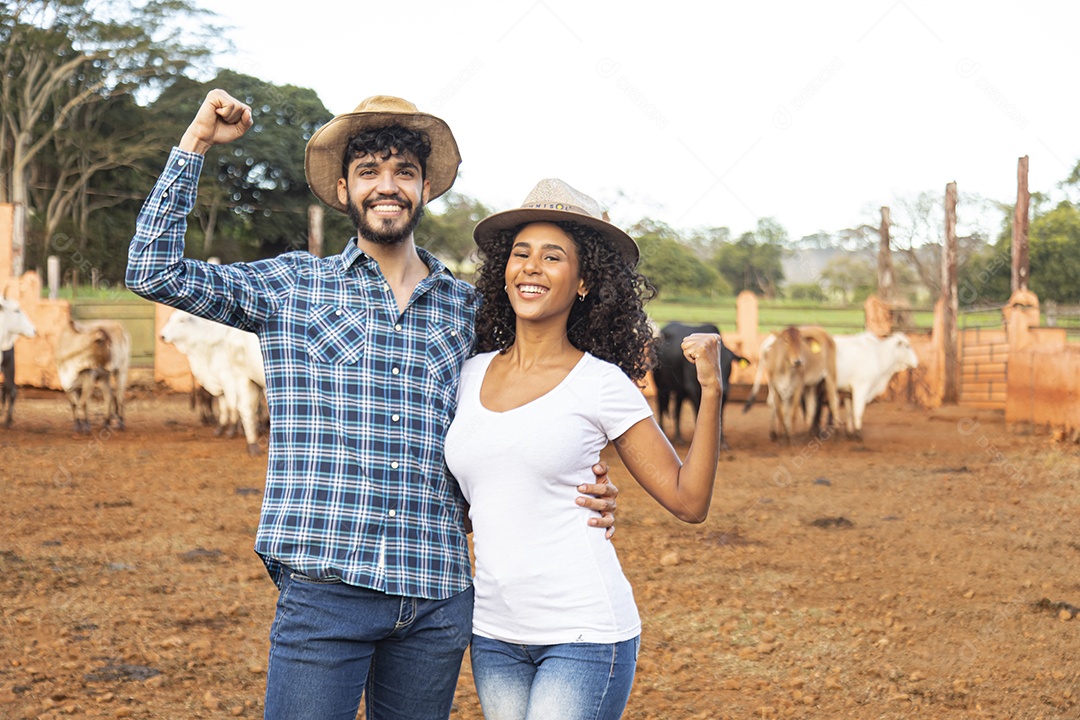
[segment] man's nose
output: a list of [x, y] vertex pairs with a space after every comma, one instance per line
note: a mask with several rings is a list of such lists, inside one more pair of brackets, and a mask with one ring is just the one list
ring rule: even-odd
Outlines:
[[387, 195], [393, 195], [397, 194], [398, 188], [396, 177], [394, 172], [384, 172], [379, 174], [379, 181], [376, 189], [380, 194]]

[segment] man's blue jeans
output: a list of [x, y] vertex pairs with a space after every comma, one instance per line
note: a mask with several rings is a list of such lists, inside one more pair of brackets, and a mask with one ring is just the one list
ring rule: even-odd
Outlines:
[[543, 646], [513, 644], [473, 635], [470, 654], [475, 685], [486, 720], [616, 720], [621, 717], [629, 697], [635, 672], [639, 643], [639, 637], [613, 644], [575, 643]]
[[366, 691], [367, 717], [371, 720], [445, 720], [449, 716], [463, 654], [470, 640], [473, 599], [472, 588], [446, 600], [435, 601], [395, 596], [330, 580], [313, 579], [284, 568], [276, 614], [271, 630], [265, 709], [265, 718], [277, 720], [355, 720], [362, 694]]

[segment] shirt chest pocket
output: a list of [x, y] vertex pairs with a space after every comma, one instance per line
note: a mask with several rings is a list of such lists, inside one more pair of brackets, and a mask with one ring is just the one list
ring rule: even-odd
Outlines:
[[445, 383], [450, 385], [455, 394], [461, 367], [470, 349], [472, 340], [471, 333], [465, 333], [453, 328], [438, 328], [430, 333], [427, 354], [427, 364], [429, 376], [437, 383]]
[[308, 354], [317, 362], [340, 365], [356, 364], [364, 354], [366, 334], [366, 315], [363, 309], [337, 306], [320, 305], [313, 307], [306, 333], [306, 345]]

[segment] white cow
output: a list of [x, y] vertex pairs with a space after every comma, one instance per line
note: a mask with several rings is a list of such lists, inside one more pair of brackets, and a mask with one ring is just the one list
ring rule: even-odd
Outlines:
[[242, 424], [250, 455], [259, 453], [257, 421], [258, 411], [266, 381], [258, 338], [253, 334], [177, 310], [173, 312], [161, 331], [162, 340], [173, 345], [187, 357], [193, 375], [203, 388], [219, 399], [219, 434], [226, 432], [231, 436], [237, 420]]
[[0, 388], [0, 408], [6, 408], [4, 426], [9, 428], [12, 424], [13, 407], [16, 397], [14, 346], [17, 337], [22, 336], [33, 338], [36, 334], [36, 328], [25, 314], [16, 300], [0, 299], [0, 371], [3, 375], [3, 382]]
[[896, 332], [882, 339], [869, 331], [848, 336], [836, 335], [836, 377], [838, 390], [846, 394], [850, 392], [850, 406], [845, 413], [847, 435], [861, 440], [863, 414], [866, 405], [885, 391], [895, 373], [918, 366], [918, 359], [906, 335], [901, 332]]
[[96, 383], [101, 380], [106, 406], [105, 428], [110, 427], [115, 419], [120, 430], [125, 429], [124, 410], [124, 398], [130, 361], [131, 338], [126, 329], [116, 321], [98, 320], [78, 322], [70, 320], [60, 333], [54, 353], [59, 379], [71, 405], [76, 432], [86, 434], [90, 432], [87, 404]]

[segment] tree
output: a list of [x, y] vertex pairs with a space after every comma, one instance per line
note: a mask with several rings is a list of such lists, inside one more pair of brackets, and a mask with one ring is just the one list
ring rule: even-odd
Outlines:
[[[226, 260], [253, 259], [272, 256], [288, 250], [307, 248], [307, 207], [316, 201], [307, 187], [304, 165], [305, 144], [315, 131], [332, 116], [312, 90], [289, 85], [280, 86], [229, 70], [222, 70], [213, 80], [202, 83], [182, 80], [163, 93], [153, 106], [159, 124], [170, 128], [176, 142], [211, 88], [220, 87], [252, 107], [253, 126], [241, 137], [227, 144], [213, 147], [207, 152], [194, 216], [203, 237], [197, 253], [202, 257], [217, 255]], [[339, 212], [327, 213], [324, 220], [335, 229], [327, 238], [347, 238], [353, 233]]]
[[661, 294], [669, 298], [679, 296], [712, 297], [718, 294], [731, 295], [731, 288], [715, 270], [700, 261], [691, 250], [681, 243], [677, 232], [662, 222], [644, 218], [627, 231], [638, 242], [641, 259], [638, 270], [649, 279]]
[[846, 304], [865, 299], [877, 286], [877, 272], [876, 263], [864, 256], [853, 253], [845, 253], [830, 260], [821, 271], [821, 283], [826, 294]]
[[714, 227], [693, 231], [683, 241], [684, 245], [693, 252], [702, 262], [708, 262], [710, 258], [714, 256], [719, 247], [725, 243], [730, 242], [731, 231], [726, 227]]
[[[183, 18], [206, 14], [184, 0], [149, 2], [142, 6], [119, 8], [114, 4], [84, 0], [25, 0], [0, 7], [0, 200], [15, 203], [14, 241], [17, 273], [21, 270], [33, 164], [52, 146], [65, 145], [63, 134], [77, 135], [94, 125], [88, 117], [77, 118], [92, 104], [140, 90], [156, 91], [210, 53], [206, 44], [188, 44], [182, 39]], [[54, 170], [70, 182], [72, 167]], [[96, 172], [101, 169], [92, 162], [85, 169]], [[39, 213], [48, 213], [48, 206], [32, 208]]]
[[[1029, 256], [1031, 272], [1030, 287], [1042, 300], [1071, 304], [1080, 303], [1080, 284], [1076, 281], [1080, 276], [1080, 210], [1070, 201], [1062, 201], [1050, 211], [1036, 217], [1031, 223], [1030, 234]], [[1011, 266], [1006, 265], [1006, 272], [1010, 272]]]
[[[935, 299], [941, 293], [941, 262], [944, 231], [944, 196], [942, 192], [923, 191], [915, 196], [896, 198], [890, 206], [892, 222], [890, 233], [891, 249], [898, 258], [897, 271], [905, 265], [915, 272], [919, 282]], [[986, 247], [989, 236], [989, 218], [1004, 208], [975, 194], [962, 194], [957, 204], [957, 265], [961, 268]], [[868, 224], [847, 232], [851, 238], [860, 238], [867, 244], [877, 243], [877, 224]]]
[[26, 243], [26, 263], [43, 267], [49, 254], [56, 250], [70, 254], [78, 253], [87, 259], [90, 214], [131, 199], [130, 179], [132, 166], [160, 151], [160, 144], [152, 142], [146, 128], [149, 120], [147, 111], [136, 104], [131, 95], [120, 95], [96, 104], [91, 113], [88, 104], [73, 109], [68, 125], [51, 136], [51, 140], [32, 164], [28, 189], [31, 207], [36, 209]]
[[472, 272], [468, 262], [476, 249], [472, 233], [474, 226], [491, 212], [487, 207], [478, 201], [451, 190], [435, 202], [445, 208], [438, 212], [432, 207], [425, 208], [425, 214], [416, 231], [416, 240], [418, 244], [444, 260], [464, 275], [468, 275]]
[[776, 297], [784, 276], [781, 262], [786, 251], [787, 232], [772, 218], [763, 218], [758, 221], [757, 231], [744, 233], [736, 242], [721, 245], [713, 258], [713, 265], [733, 288], [735, 292], [750, 290], [770, 298]]

